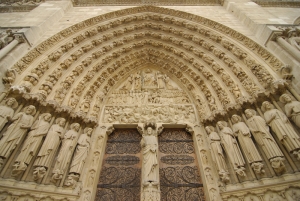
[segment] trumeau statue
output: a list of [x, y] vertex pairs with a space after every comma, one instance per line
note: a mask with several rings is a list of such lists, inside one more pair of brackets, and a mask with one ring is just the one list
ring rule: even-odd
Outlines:
[[277, 109], [275, 109], [273, 105], [270, 102], [266, 101], [262, 103], [262, 111], [264, 111], [264, 116], [266, 120], [266, 121], [270, 126], [280, 141], [285, 147], [288, 151], [296, 156], [299, 161], [300, 159], [300, 138], [298, 134], [295, 131], [293, 127], [284, 113], [283, 113]]
[[76, 123], [74, 123], [70, 125], [71, 129], [64, 134], [63, 138], [61, 148], [57, 157], [53, 171], [52, 181], [55, 182], [62, 179], [63, 174], [65, 174], [73, 154], [74, 149], [76, 145], [79, 135], [78, 130], [79, 132], [80, 124]]
[[30, 127], [32, 126], [34, 118], [33, 116], [36, 112], [36, 108], [32, 105], [28, 105], [30, 106], [25, 107], [24, 112], [21, 112], [15, 115], [12, 119], [13, 123], [9, 126], [7, 130], [4, 134], [0, 142], [0, 164], [3, 164], [3, 159], [5, 159], [9, 157], [12, 152], [18, 145]]
[[13, 170], [13, 175], [15, 176], [25, 170], [32, 159], [35, 155], [41, 143], [43, 138], [47, 133], [49, 129], [50, 125], [51, 115], [50, 113], [45, 113], [41, 115], [40, 115], [38, 119], [34, 123], [31, 128], [31, 130], [28, 135], [20, 151], [20, 153], [16, 158]]
[[[246, 124], [245, 123], [241, 121], [241, 117], [237, 115], [233, 115], [231, 119], [233, 123], [232, 130], [233, 128], [233, 131], [237, 137], [240, 145], [246, 158], [248, 162], [252, 165], [252, 163], [256, 163], [255, 166], [258, 167], [258, 163], [262, 162], [262, 159], [252, 140], [250, 131]], [[259, 168], [260, 169], [255, 169], [256, 173], [263, 173], [263, 171]]]
[[251, 109], [248, 109], [244, 111], [247, 118], [247, 123], [256, 141], [260, 146], [263, 150], [269, 160], [272, 161], [271, 164], [275, 171], [279, 173], [283, 170], [284, 167], [279, 167], [282, 169], [276, 169], [273, 167], [273, 163], [275, 164], [274, 160], [271, 159], [274, 159], [283, 160], [284, 156], [270, 132], [265, 120], [261, 117], [257, 115], [256, 116], [256, 111]]
[[12, 118], [14, 114], [14, 110], [12, 110], [18, 106], [18, 104], [15, 98], [9, 98], [4, 101], [4, 105], [1, 105], [0, 108], [0, 131], [1, 131], [7, 122], [12, 119]]
[[279, 100], [283, 103], [285, 104], [285, 105], [284, 109], [287, 116], [287, 117], [291, 118], [294, 123], [300, 128], [300, 102], [292, 100], [291, 96], [288, 94], [282, 94]]
[[85, 163], [85, 160], [88, 154], [90, 147], [90, 139], [93, 129], [91, 128], [85, 128], [83, 134], [81, 134], [77, 142], [77, 145], [73, 160], [72, 161], [69, 172], [72, 173], [81, 174], [82, 169]]
[[244, 173], [245, 167], [244, 169], [245, 163], [245, 162], [237, 142], [234, 135], [233, 131], [228, 127], [227, 128], [227, 123], [224, 121], [220, 121], [216, 123], [219, 126], [220, 130], [220, 135], [222, 139], [222, 143], [224, 144], [225, 150], [233, 166], [236, 173], [241, 176], [246, 176], [245, 171]]
[[228, 174], [229, 174], [228, 169], [226, 164], [225, 159], [223, 152], [223, 150], [221, 144], [221, 139], [218, 134], [214, 131], [214, 127], [210, 126], [205, 127], [205, 128], [208, 134], [209, 134], [210, 142], [211, 149], [214, 157], [215, 163], [219, 172], [220, 177], [223, 182], [226, 183], [230, 180], [229, 179]]

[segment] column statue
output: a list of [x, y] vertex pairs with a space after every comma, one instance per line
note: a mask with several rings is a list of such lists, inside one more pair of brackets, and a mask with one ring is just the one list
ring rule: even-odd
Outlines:
[[206, 130], [209, 135], [210, 141], [210, 146], [212, 151], [213, 157], [215, 161], [221, 180], [225, 183], [227, 183], [229, 180], [228, 174], [229, 175], [227, 166], [225, 160], [224, 153], [223, 155], [223, 150], [221, 144], [221, 139], [218, 134], [214, 131], [214, 127], [210, 126], [208, 126], [204, 128], [206, 129]]
[[20, 154], [17, 157], [13, 166], [12, 176], [16, 176], [25, 171], [29, 163], [30, 163], [32, 159], [35, 155], [41, 143], [43, 138], [47, 133], [50, 127], [51, 114], [49, 113], [45, 113], [41, 115], [40, 115], [38, 119], [34, 123], [31, 128], [31, 130], [22, 146]]
[[85, 128], [83, 134], [81, 134], [77, 142], [77, 145], [74, 157], [71, 164], [70, 171], [68, 172], [78, 174], [80, 175], [83, 167], [90, 148], [90, 144], [91, 136], [93, 129], [91, 128]]
[[63, 138], [61, 148], [57, 157], [55, 165], [53, 169], [52, 182], [56, 183], [55, 182], [62, 179], [63, 175], [66, 173], [68, 166], [70, 163], [79, 135], [78, 130], [79, 132], [80, 124], [76, 123], [74, 123], [70, 125], [71, 129], [64, 134]]
[[246, 176], [246, 173], [244, 172], [245, 168], [244, 169], [245, 163], [245, 162], [241, 152], [234, 135], [233, 131], [228, 127], [227, 128], [227, 123], [224, 121], [218, 121], [217, 123], [217, 127], [218, 125], [220, 129], [220, 135], [222, 139], [222, 142], [225, 148], [225, 150], [234, 168], [235, 172], [239, 175], [243, 177]]
[[278, 163], [274, 161], [280, 160], [280, 161], [284, 160], [284, 156], [280, 149], [276, 143], [275, 139], [274, 139], [269, 130], [269, 128], [265, 120], [261, 117], [257, 115], [256, 116], [256, 111], [251, 109], [248, 109], [244, 111], [247, 118], [247, 122], [248, 126], [252, 133], [256, 141], [260, 146], [263, 150], [271, 164], [274, 169], [277, 173], [282, 173], [285, 169], [284, 165], [279, 167], [274, 163]]
[[300, 138], [298, 134], [295, 131], [293, 127], [285, 114], [280, 111], [279, 110], [274, 108], [274, 107], [270, 102], [266, 101], [262, 103], [262, 111], [264, 112], [264, 116], [266, 121], [270, 126], [280, 141], [290, 153], [292, 153], [296, 156], [299, 161], [300, 159]]
[[15, 109], [18, 105], [18, 104], [15, 98], [9, 98], [4, 101], [4, 105], [1, 105], [0, 108], [0, 131], [1, 131], [7, 122], [12, 119], [12, 118], [14, 114], [14, 107]]
[[233, 115], [231, 119], [233, 123], [232, 129], [238, 139], [240, 145], [242, 149], [246, 159], [249, 162], [256, 173], [261, 174], [265, 172], [262, 168], [263, 168], [262, 159], [259, 153], [252, 140], [250, 130], [245, 123], [241, 121], [241, 117], [237, 115]]
[[53, 124], [50, 128], [43, 144], [37, 156], [33, 166], [35, 167], [34, 172], [34, 179], [37, 180], [42, 178], [46, 172], [51, 166], [53, 161], [52, 161], [57, 150], [60, 144], [62, 138], [65, 132], [64, 128], [66, 121], [64, 118], [58, 118], [55, 120], [55, 124]]
[[300, 102], [292, 100], [291, 96], [288, 94], [282, 94], [279, 99], [281, 102], [285, 104], [284, 111], [285, 109], [285, 113], [289, 119], [290, 117], [291, 119], [300, 129]]
[[4, 133], [2, 138], [0, 142], [0, 165], [4, 164], [3, 163], [3, 160], [8, 158], [18, 145], [30, 127], [32, 126], [34, 118], [33, 116], [36, 112], [36, 108], [32, 105], [30, 105], [24, 108], [24, 112], [20, 112], [13, 117], [12, 119], [13, 123], [9, 126], [6, 132]]

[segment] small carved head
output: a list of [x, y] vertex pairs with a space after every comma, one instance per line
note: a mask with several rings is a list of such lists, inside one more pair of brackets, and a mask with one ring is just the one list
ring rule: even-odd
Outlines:
[[231, 119], [233, 123], [236, 123], [241, 122], [241, 117], [237, 115], [232, 115]]
[[256, 115], [256, 111], [252, 109], [246, 109], [245, 112], [245, 114], [248, 119], [255, 115]]
[[272, 104], [268, 101], [264, 101], [262, 104], [261, 108], [263, 112], [270, 110], [274, 108], [273, 104]]
[[35, 106], [31, 105], [27, 106], [25, 109], [25, 113], [27, 114], [34, 115], [36, 113], [36, 109]]
[[13, 107], [11, 108], [15, 108], [19, 105], [18, 104], [15, 98], [7, 98], [9, 99], [5, 100], [5, 104], [8, 106]]
[[65, 126], [66, 120], [63, 118], [57, 118], [56, 120], [56, 124], [58, 124], [62, 127]]
[[281, 102], [285, 104], [291, 102], [292, 100], [291, 96], [288, 94], [282, 94], [279, 99], [280, 101]]

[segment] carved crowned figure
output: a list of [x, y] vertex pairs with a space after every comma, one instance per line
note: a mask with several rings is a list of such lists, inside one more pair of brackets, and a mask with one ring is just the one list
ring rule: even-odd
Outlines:
[[297, 156], [297, 159], [300, 160], [300, 138], [298, 134], [295, 131], [293, 127], [284, 113], [283, 113], [277, 109], [275, 109], [273, 105], [270, 102], [266, 101], [262, 103], [262, 111], [264, 111], [264, 116], [266, 120], [266, 121], [270, 126], [280, 141], [286, 148], [290, 153], [292, 153]]
[[0, 142], [0, 151], [1, 163], [3, 164], [2, 160], [8, 158], [12, 152], [18, 145], [30, 127], [32, 126], [34, 118], [33, 116], [36, 112], [36, 108], [32, 105], [28, 105], [30, 106], [25, 107], [24, 112], [21, 112], [15, 115], [12, 119], [13, 123], [9, 126], [7, 130], [4, 134], [3, 137]]
[[292, 100], [291, 96], [288, 94], [282, 94], [279, 100], [283, 103], [285, 104], [285, 105], [284, 109], [287, 116], [287, 117], [291, 118], [291, 119], [300, 129], [300, 102]]
[[85, 160], [88, 154], [90, 147], [90, 139], [93, 129], [91, 128], [85, 128], [83, 134], [81, 134], [77, 142], [77, 145], [74, 157], [71, 164], [70, 173], [81, 174], [81, 171], [85, 163]]
[[70, 125], [70, 127], [71, 129], [64, 134], [61, 148], [57, 157], [55, 165], [53, 169], [53, 172], [52, 181], [56, 181], [62, 179], [63, 174], [65, 174], [67, 167], [68, 169], [68, 164], [70, 164], [70, 161], [79, 136], [79, 133], [78, 133], [80, 126], [80, 124], [76, 123], [74, 123]]
[[1, 131], [7, 122], [12, 118], [14, 114], [14, 110], [12, 110], [18, 106], [17, 100], [16, 102], [15, 98], [9, 98], [4, 101], [4, 105], [1, 105], [0, 108], [0, 131]]
[[[50, 113], [45, 113], [41, 115], [40, 115], [38, 119], [34, 123], [31, 128], [31, 130], [22, 146], [20, 154], [17, 157], [15, 161], [14, 170], [16, 170], [18, 174], [19, 173], [25, 170], [28, 165], [31, 161], [32, 159], [35, 155], [41, 143], [43, 138], [47, 133], [49, 129], [50, 125], [51, 115]], [[23, 167], [21, 171], [19, 171], [19, 167]]]
[[227, 128], [227, 123], [224, 121], [220, 121], [216, 123], [219, 127], [220, 129], [220, 135], [222, 139], [222, 143], [223, 143], [227, 154], [237, 174], [238, 174], [241, 176], [245, 176], [244, 168], [245, 162], [237, 142], [234, 135], [233, 131], [228, 127]]

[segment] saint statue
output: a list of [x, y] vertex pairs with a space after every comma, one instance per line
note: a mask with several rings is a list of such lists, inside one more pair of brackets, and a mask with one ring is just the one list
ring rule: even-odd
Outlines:
[[57, 157], [57, 158], [53, 171], [52, 181], [56, 181], [62, 179], [63, 173], [64, 175], [66, 171], [71, 160], [72, 155], [76, 145], [79, 134], [78, 132], [80, 127], [80, 124], [76, 123], [74, 123], [70, 125], [71, 129], [64, 134], [63, 138], [61, 148]]
[[285, 115], [286, 113], [287, 117], [291, 118], [291, 119], [300, 129], [300, 102], [292, 100], [291, 96], [288, 94], [284, 94], [282, 95], [281, 95], [279, 100], [283, 103], [285, 104], [284, 111], [285, 109]]
[[0, 108], [0, 131], [1, 131], [7, 122], [12, 119], [12, 118], [14, 114], [14, 110], [12, 110], [18, 106], [17, 100], [16, 102], [15, 98], [9, 98], [4, 101], [4, 105], [1, 105]]
[[[241, 121], [241, 117], [237, 115], [233, 115], [231, 119], [233, 123], [232, 129], [238, 139], [240, 145], [242, 149], [247, 160], [250, 164], [255, 163], [256, 167], [258, 165], [257, 163], [262, 161], [262, 159], [259, 153], [252, 140], [250, 130], [245, 123]], [[263, 173], [262, 170], [258, 172], [256, 173]]]
[[241, 152], [234, 135], [233, 131], [228, 127], [227, 128], [227, 123], [224, 121], [218, 121], [217, 124], [220, 129], [220, 135], [222, 139], [222, 142], [225, 148], [225, 150], [237, 174], [238, 174], [241, 176], [246, 176], [244, 169], [245, 162]]
[[[51, 115], [50, 113], [45, 113], [41, 115], [40, 115], [38, 119], [34, 123], [31, 128], [31, 130], [22, 146], [20, 154], [17, 156], [13, 170], [14, 177], [15, 176], [25, 170], [32, 159], [35, 155], [41, 143], [43, 138], [47, 133], [49, 129], [50, 125]], [[21, 172], [19, 168], [23, 168]]]
[[[229, 181], [228, 172], [223, 151], [221, 144], [221, 139], [218, 134], [214, 131], [214, 127], [210, 126], [208, 126], [204, 128], [206, 129], [206, 130], [209, 135], [210, 140], [210, 144], [213, 156], [214, 159], [221, 179], [225, 183]], [[226, 175], [226, 176], [224, 175], [225, 173]]]
[[92, 133], [93, 129], [91, 128], [85, 128], [83, 134], [81, 134], [77, 142], [77, 145], [74, 157], [71, 164], [70, 173], [81, 174], [81, 171], [85, 163], [85, 160], [88, 154], [90, 147], [90, 137]]
[[12, 119], [13, 123], [9, 126], [7, 130], [4, 134], [3, 137], [0, 142], [0, 164], [3, 164], [3, 159], [5, 159], [9, 157], [12, 152], [13, 152], [20, 142], [25, 134], [27, 133], [28, 129], [32, 126], [34, 119], [33, 115], [36, 113], [36, 108], [32, 105], [30, 105], [24, 108], [24, 112], [20, 112], [13, 117]]
[[266, 101], [262, 103], [262, 111], [264, 111], [264, 116], [266, 121], [270, 126], [280, 141], [286, 148], [289, 152], [294, 154], [295, 156], [296, 154], [297, 159], [300, 160], [300, 138], [298, 134], [295, 131], [293, 127], [285, 114], [280, 111], [279, 110], [274, 108], [274, 107], [270, 102]]
[[155, 127], [155, 123], [146, 123], [145, 130], [146, 128], [146, 132], [147, 133], [143, 134], [143, 137], [141, 141], [141, 146], [143, 150], [143, 166], [144, 182], [142, 183], [157, 183], [158, 181], [158, 157], [157, 159], [158, 142], [157, 137], [154, 132]]

